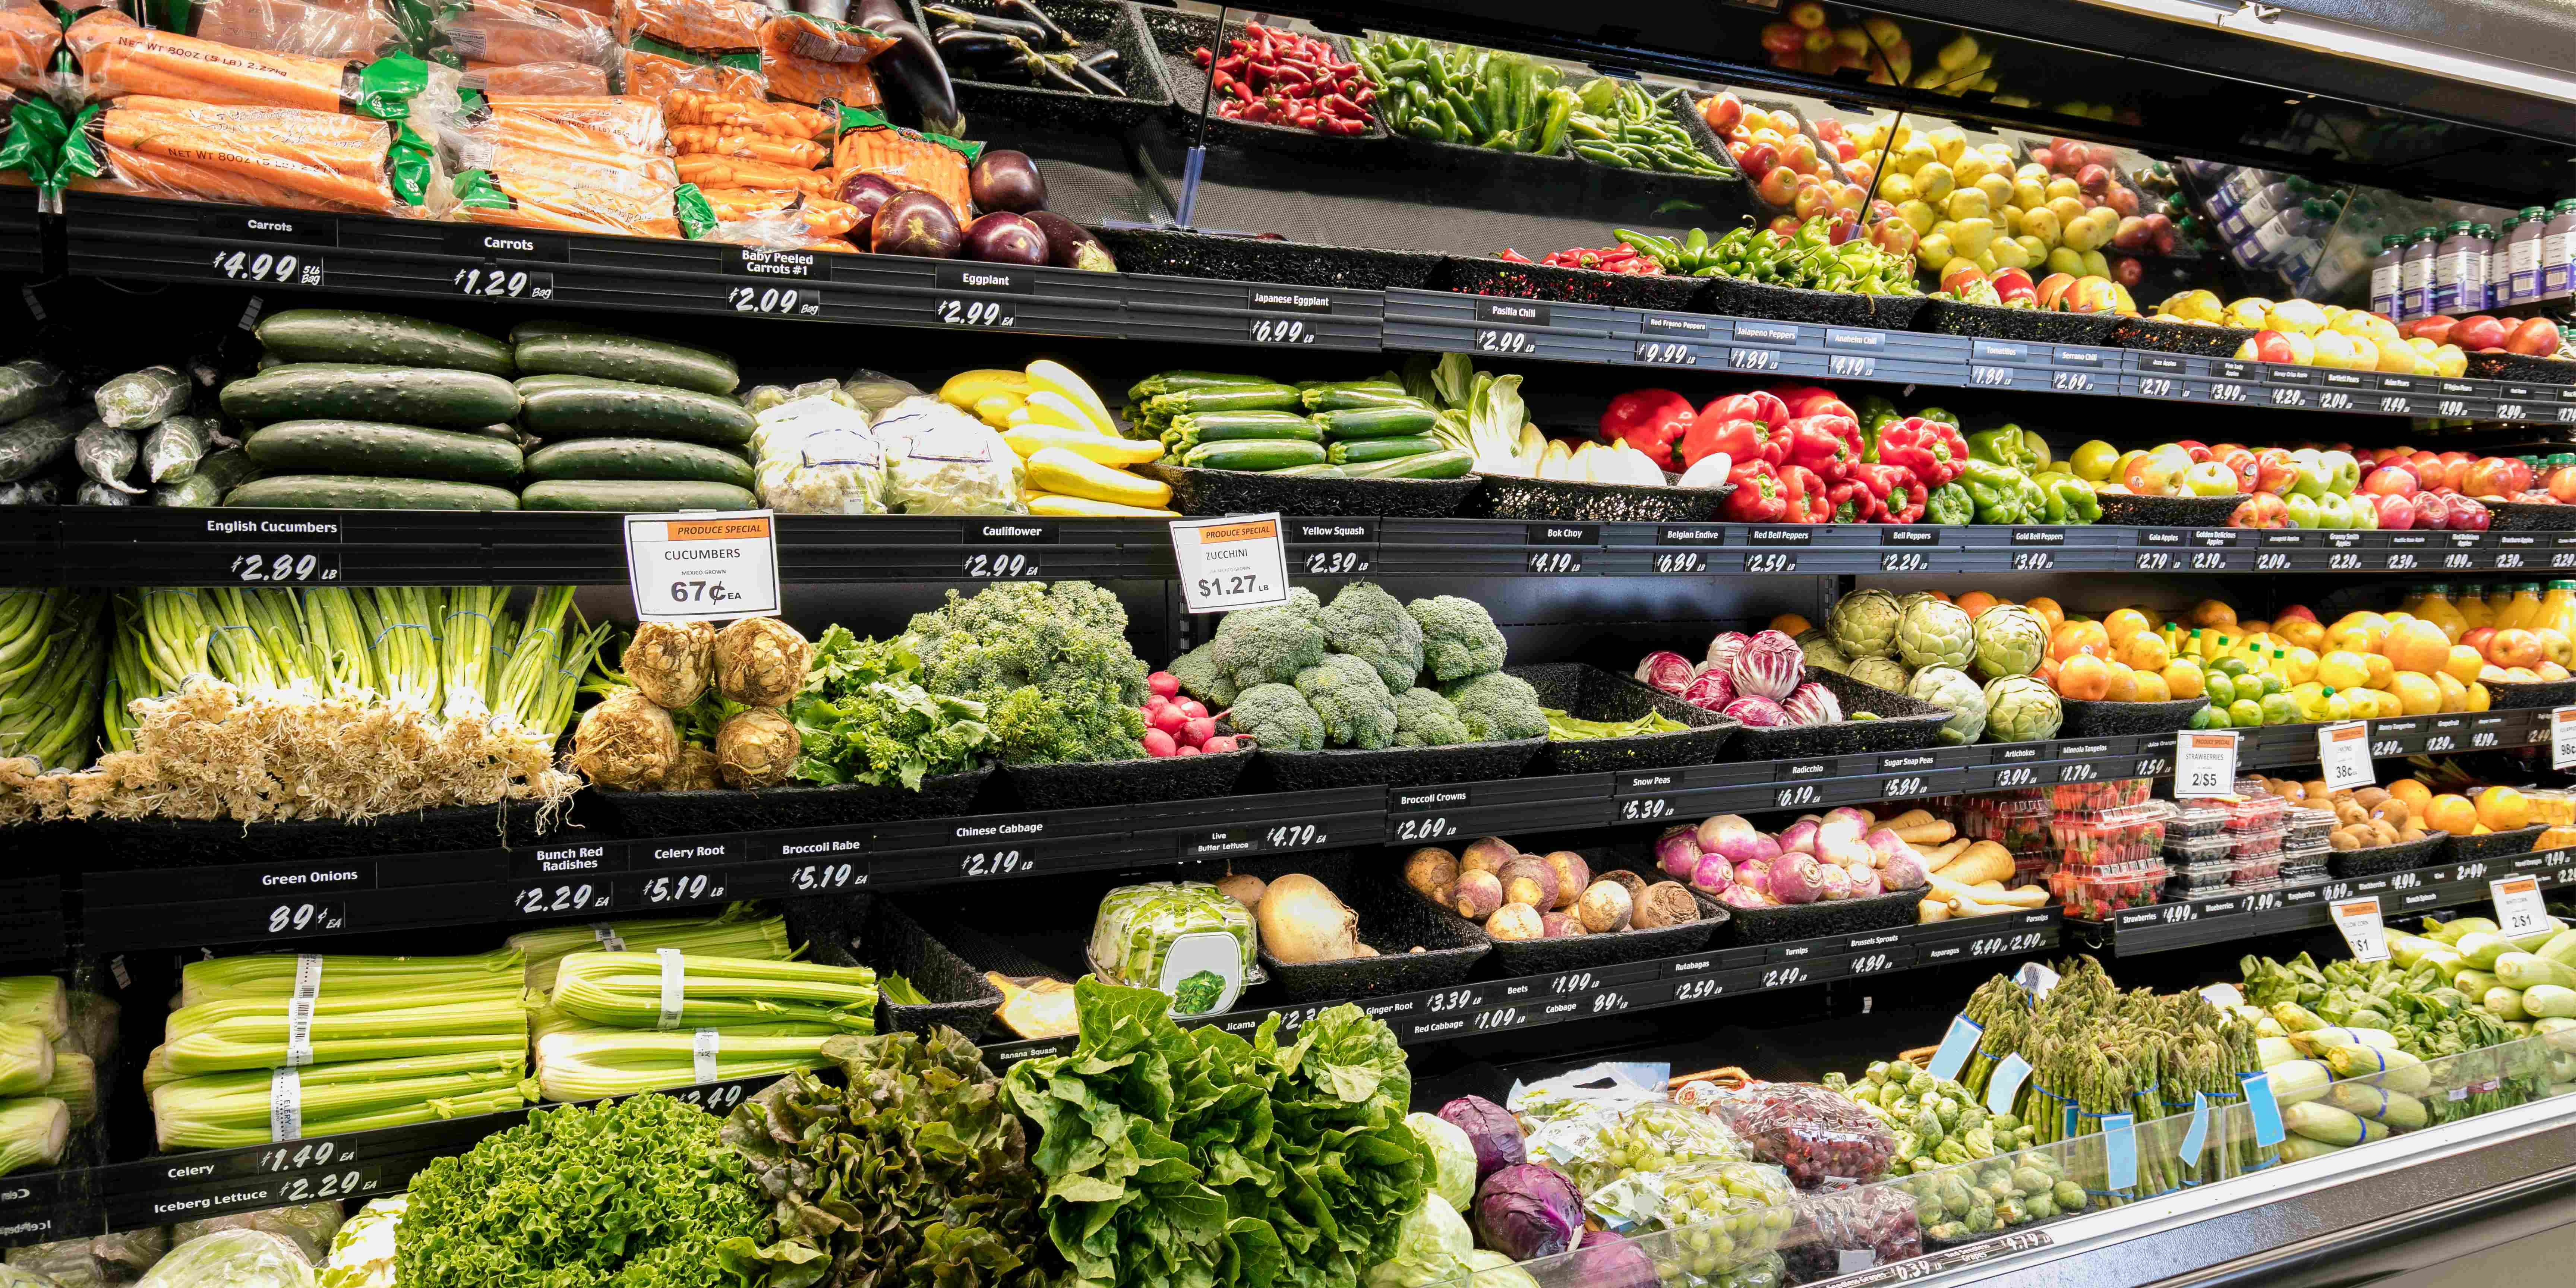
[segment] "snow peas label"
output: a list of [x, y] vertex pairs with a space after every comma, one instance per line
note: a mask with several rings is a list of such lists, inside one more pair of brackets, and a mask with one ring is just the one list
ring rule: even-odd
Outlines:
[[2247, 1103], [2253, 1118], [2256, 1145], [2263, 1147], [2277, 1146], [2285, 1137], [2285, 1130], [2267, 1071], [2240, 1074]]
[[2186, 1167], [2196, 1167], [2204, 1147], [2208, 1131], [2209, 1103], [2205, 1093], [2194, 1092], [2195, 1102], [2189, 1125], [2178, 1147], [2178, 1155]]
[[1955, 1079], [1982, 1037], [1982, 1026], [1962, 1015], [1955, 1016], [1928, 1066], [1929, 1073], [1937, 1079]]
[[1990, 1113], [2005, 1114], [2011, 1111], [2019, 1090], [2032, 1071], [2032, 1066], [2017, 1052], [2008, 1055], [1999, 1063], [1990, 1077], [1985, 1103]]
[[2104, 1119], [2104, 1137], [2109, 1187], [2115, 1191], [2133, 1189], [2137, 1182], [2137, 1152], [2133, 1115], [2125, 1113], [2107, 1115]]

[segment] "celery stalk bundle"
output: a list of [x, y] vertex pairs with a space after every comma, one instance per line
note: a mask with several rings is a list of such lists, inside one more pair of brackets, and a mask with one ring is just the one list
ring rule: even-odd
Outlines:
[[735, 905], [716, 917], [637, 919], [526, 931], [511, 935], [504, 944], [526, 953], [526, 986], [541, 995], [553, 992], [559, 961], [569, 953], [601, 949], [606, 942], [601, 932], [614, 937], [627, 951], [650, 952], [667, 947], [704, 955], [779, 960], [794, 959], [782, 916], [750, 917], [743, 912], [750, 905]]
[[[524, 1104], [525, 1055], [519, 1051], [480, 1051], [316, 1065], [298, 1071], [300, 1110], [306, 1136], [390, 1127], [517, 1108]], [[150, 1088], [160, 1148], [231, 1148], [270, 1142], [272, 1074], [264, 1069], [182, 1078]]]
[[[435, 993], [438, 1001], [515, 997], [521, 990], [526, 955], [513, 945], [478, 955], [441, 957], [321, 955], [313, 962], [319, 990], [325, 996], [356, 994], [396, 994], [395, 1006], [418, 1003], [401, 999]], [[303, 959], [291, 954], [252, 954], [192, 961], [182, 968], [179, 1006], [189, 1007], [212, 1001], [241, 998], [286, 998], [293, 994]]]
[[54, 1054], [53, 1076], [38, 1095], [63, 1101], [67, 1105], [74, 1126], [84, 1126], [95, 1117], [98, 1101], [95, 1064], [90, 1057], [75, 1052], [58, 1052]]
[[[517, 997], [402, 1006], [394, 995], [326, 994], [312, 1003], [308, 1038], [314, 1064], [526, 1049], [528, 1013]], [[146, 1066], [146, 1083], [216, 1072], [277, 1067], [288, 1063], [291, 1001], [283, 997], [228, 999], [181, 1008], [171, 1014], [163, 1043]]]
[[682, 954], [676, 1015], [665, 1019], [663, 958], [657, 953], [576, 952], [561, 959], [551, 1001], [556, 1008], [599, 1025], [633, 1028], [692, 1028], [781, 1021], [831, 1024], [847, 1032], [873, 1033], [877, 994], [876, 975], [870, 968]]
[[0, 1176], [30, 1167], [49, 1166], [59, 1162], [69, 1138], [71, 1123], [68, 1107], [60, 1100], [38, 1097], [0, 1101]]
[[60, 979], [50, 976], [27, 976], [0, 977], [0, 1023], [31, 1025], [50, 1038], [62, 1037], [69, 1027], [71, 1013], [67, 990]]
[[763, 1036], [728, 1028], [716, 1030], [712, 1077], [701, 1078], [696, 1061], [697, 1035], [694, 1031], [655, 1031], [601, 1028], [589, 1028], [545, 1034], [536, 1043], [538, 1080], [544, 1101], [567, 1102], [626, 1095], [707, 1081], [728, 1081], [826, 1067], [832, 1062], [820, 1053], [829, 1035]]

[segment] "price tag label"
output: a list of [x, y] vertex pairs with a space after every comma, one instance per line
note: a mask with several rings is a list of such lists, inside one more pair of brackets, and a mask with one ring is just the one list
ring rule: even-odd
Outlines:
[[2011, 1112], [2019, 1091], [2034, 1067], [2016, 1051], [2008, 1055], [1998, 1063], [1990, 1077], [1985, 1103], [1990, 1113], [2002, 1114]]
[[2563, 707], [2553, 710], [2550, 715], [2551, 753], [2553, 768], [2564, 770], [2576, 769], [2576, 707]]
[[2331, 914], [2338, 929], [2345, 939], [2355, 961], [2365, 963], [2388, 960], [2390, 956], [2378, 896], [2338, 901], [2330, 905]]
[[2137, 1147], [2134, 1128], [2134, 1115], [2125, 1113], [2108, 1114], [2102, 1119], [2108, 1184], [2113, 1191], [2133, 1189], [2137, 1182]]
[[2267, 1071], [2239, 1074], [2243, 1092], [2253, 1122], [2255, 1143], [2262, 1147], [2276, 1146], [2285, 1139], [2286, 1131], [2280, 1113], [2280, 1107]]
[[1279, 514], [1270, 513], [1221, 519], [1173, 521], [1169, 526], [1187, 611], [1194, 614], [1286, 603], [1289, 587]]
[[2322, 726], [2317, 734], [2322, 777], [2329, 790], [2357, 789], [2375, 783], [2375, 768], [2369, 752], [2368, 728], [2364, 721], [2352, 721]]
[[2237, 769], [2238, 736], [2234, 731], [2184, 731], [2178, 735], [2174, 772], [2175, 791], [2178, 797], [2198, 797], [2225, 794], [2232, 791]]
[[769, 510], [681, 515], [658, 514], [625, 516], [625, 533], [630, 589], [640, 621], [722, 620], [776, 614], [781, 610], [774, 518]]
[[2060, 980], [2059, 974], [2045, 964], [2034, 961], [2025, 963], [2016, 974], [2015, 982], [2033, 994], [2035, 1000], [2044, 1000]]
[[2187, 1129], [2178, 1147], [2178, 1156], [2186, 1167], [2197, 1167], [2200, 1157], [2205, 1145], [2209, 1126], [2209, 1104], [2206, 1093], [2195, 1091], [2194, 1106]]
[[2548, 916], [2537, 879], [2529, 874], [2490, 880], [2491, 898], [2497, 914], [2500, 936], [2513, 939], [2543, 931], [2548, 927]]
[[1962, 1014], [1955, 1016], [1928, 1066], [1928, 1070], [1935, 1079], [1955, 1079], [1982, 1038], [1982, 1027]]

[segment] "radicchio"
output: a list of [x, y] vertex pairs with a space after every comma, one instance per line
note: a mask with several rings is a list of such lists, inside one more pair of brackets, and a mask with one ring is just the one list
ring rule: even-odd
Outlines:
[[1727, 667], [1739, 695], [1756, 695], [1777, 701], [1789, 697], [1798, 687], [1804, 675], [1805, 661], [1803, 651], [1790, 635], [1774, 630], [1766, 630], [1751, 637]]
[[1655, 841], [1655, 852], [1659, 868], [1666, 874], [1680, 880], [1691, 880], [1703, 856], [1693, 828], [1677, 826], [1665, 830]]
[[1689, 687], [1694, 669], [1690, 661], [1677, 653], [1666, 651], [1657, 651], [1646, 656], [1637, 666], [1633, 678], [1663, 692], [1680, 695]]
[[1730, 631], [1720, 633], [1712, 639], [1704, 659], [1706, 664], [1721, 670], [1729, 669], [1733, 661], [1751, 637], [1743, 633]]
[[1783, 727], [1794, 723], [1788, 713], [1778, 702], [1766, 697], [1754, 696], [1740, 696], [1723, 704], [1722, 713], [1748, 727]]
[[1802, 852], [1788, 851], [1775, 858], [1769, 865], [1767, 891], [1770, 896], [1785, 904], [1802, 904], [1814, 902], [1820, 896], [1825, 878], [1824, 869], [1812, 856]]
[[1798, 685], [1782, 703], [1798, 724], [1812, 726], [1839, 723], [1844, 715], [1833, 692], [1817, 682], [1806, 682]]
[[1679, 696], [1684, 701], [1703, 709], [1722, 711], [1736, 696], [1734, 683], [1723, 668], [1705, 667], [1693, 675]]

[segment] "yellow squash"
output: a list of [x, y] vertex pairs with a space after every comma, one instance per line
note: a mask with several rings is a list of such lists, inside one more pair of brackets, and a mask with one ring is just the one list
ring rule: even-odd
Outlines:
[[1029, 485], [1033, 490], [1145, 508], [1163, 508], [1170, 499], [1170, 486], [1104, 465], [1064, 447], [1045, 447], [1028, 457]]

